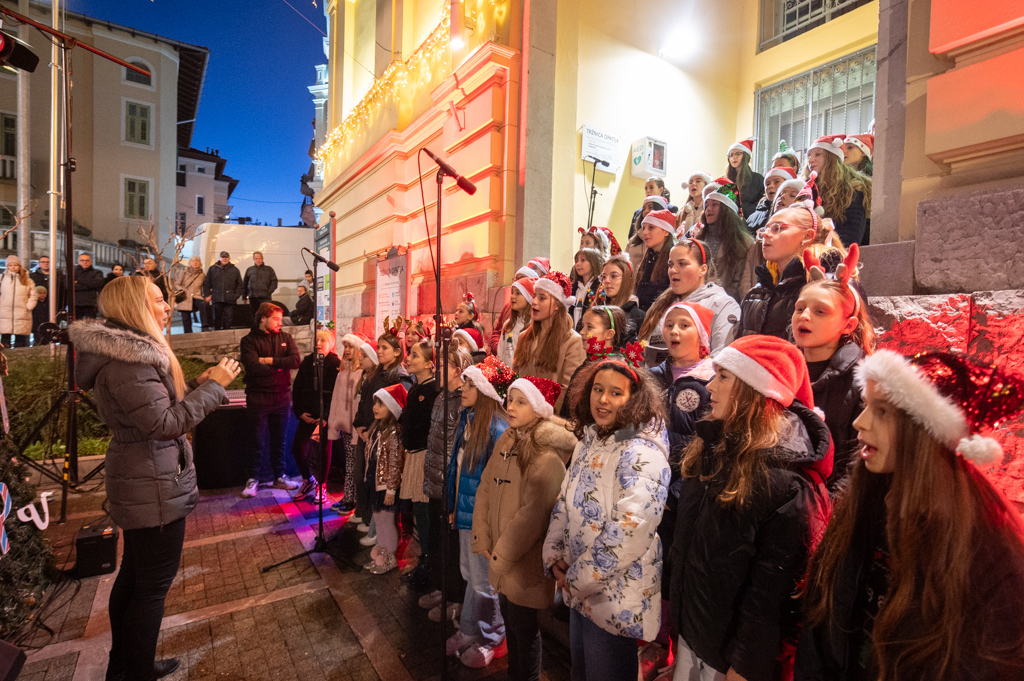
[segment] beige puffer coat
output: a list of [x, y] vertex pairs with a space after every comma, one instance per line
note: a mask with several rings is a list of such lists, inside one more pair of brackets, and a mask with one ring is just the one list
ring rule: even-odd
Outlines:
[[37, 303], [37, 295], [34, 282], [26, 276], [28, 283], [24, 285], [19, 275], [6, 271], [0, 277], [0, 334], [28, 335], [32, 333], [32, 311]]

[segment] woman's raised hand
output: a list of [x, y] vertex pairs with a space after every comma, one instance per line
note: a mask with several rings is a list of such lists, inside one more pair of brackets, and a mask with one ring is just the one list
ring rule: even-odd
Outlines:
[[241, 370], [239, 362], [233, 359], [224, 356], [217, 365], [209, 369], [208, 379], [216, 381], [226, 388], [239, 374]]

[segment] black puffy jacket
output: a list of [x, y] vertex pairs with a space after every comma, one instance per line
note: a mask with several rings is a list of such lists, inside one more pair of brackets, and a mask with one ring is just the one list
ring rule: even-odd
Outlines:
[[[315, 387], [315, 352], [306, 356], [301, 362], [292, 386], [292, 409], [297, 418], [303, 414], [309, 414], [315, 418], [319, 411], [320, 406], [319, 399]], [[340, 369], [341, 361], [336, 353], [332, 352], [324, 356], [323, 375], [323, 395], [324, 415], [329, 414], [334, 392], [334, 388]]]
[[626, 303], [622, 305], [622, 309], [626, 315], [628, 328], [623, 338], [623, 344], [636, 341], [638, 336], [639, 330], [643, 323], [645, 316], [644, 310], [640, 309], [637, 301], [634, 296], [629, 299]]
[[243, 278], [243, 290], [245, 296], [259, 298], [268, 298], [272, 296], [278, 285], [278, 280], [274, 269], [268, 265], [253, 265], [247, 268], [246, 272]]
[[739, 198], [740, 207], [742, 210], [742, 217], [745, 219], [756, 211], [758, 204], [765, 195], [764, 182], [763, 176], [759, 173], [753, 172], [744, 187], [739, 188], [740, 194]]
[[211, 297], [211, 303], [236, 303], [237, 299], [242, 296], [244, 292], [242, 278], [238, 268], [233, 264], [223, 265], [218, 261], [209, 268], [202, 287], [203, 295]]
[[[431, 415], [431, 423], [424, 465], [423, 493], [431, 499], [439, 500], [443, 498], [443, 486], [459, 421], [462, 387], [446, 392], [441, 392], [435, 400]], [[445, 447], [444, 405], [445, 398], [448, 402], [447, 445]]]
[[99, 294], [105, 284], [104, 274], [94, 267], [86, 269], [77, 264], [74, 271], [75, 307], [97, 307]]
[[828, 366], [818, 379], [812, 383], [815, 405], [824, 412], [826, 424], [830, 430], [835, 450], [833, 471], [827, 482], [830, 492], [834, 496], [847, 476], [849, 464], [856, 458], [857, 444], [857, 433], [852, 424], [862, 409], [861, 393], [854, 383], [854, 370], [857, 364], [864, 356], [863, 350], [854, 343], [848, 343], [837, 350], [833, 355]]
[[836, 233], [848, 248], [852, 243], [866, 244], [867, 215], [864, 206], [864, 193], [855, 190], [851, 203], [842, 216], [829, 215], [833, 220]]
[[788, 341], [792, 340], [790, 327], [795, 306], [801, 290], [807, 282], [806, 271], [800, 258], [794, 258], [784, 269], [778, 283], [774, 282], [771, 273], [765, 265], [759, 265], [755, 270], [757, 284], [747, 292], [740, 303], [741, 313], [737, 337], [758, 334], [774, 336]]
[[[634, 287], [635, 293], [638, 299], [638, 305], [640, 309], [646, 312], [662, 292], [669, 287], [669, 280], [667, 272], [663, 279], [653, 279], [653, 271], [660, 252], [653, 249], [648, 249], [637, 271], [638, 277]], [[667, 242], [662, 248], [671, 248]]]
[[767, 197], [763, 197], [756, 207], [745, 219], [748, 228], [752, 236], [756, 236], [758, 230], [766, 225], [771, 214], [771, 204], [767, 201]]
[[[724, 674], [731, 668], [750, 681], [773, 681], [782, 665], [777, 659], [791, 653], [796, 640], [799, 606], [796, 597], [797, 585], [806, 570], [808, 557], [822, 535], [830, 515], [831, 506], [824, 481], [832, 470], [832, 444], [826, 425], [815, 413], [796, 401], [785, 412], [786, 425], [777, 446], [762, 453], [769, 468], [767, 480], [755, 488], [743, 508], [726, 507], [716, 498], [724, 490], [729, 471], [723, 470], [705, 480], [700, 477], [684, 479], [680, 495], [675, 539], [671, 551], [670, 596], [672, 618], [681, 637], [700, 659]], [[696, 428], [707, 453], [715, 449], [723, 437], [721, 421], [699, 421]], [[705, 456], [703, 476], [712, 475], [716, 456]], [[725, 460], [731, 460], [731, 452], [724, 452]], [[726, 450], [735, 445], [726, 439]]]

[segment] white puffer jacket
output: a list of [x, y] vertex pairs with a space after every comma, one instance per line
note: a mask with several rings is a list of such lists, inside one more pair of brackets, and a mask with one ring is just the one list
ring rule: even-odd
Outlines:
[[0, 334], [28, 335], [32, 333], [32, 311], [37, 303], [37, 294], [35, 290], [35, 284], [30, 278], [27, 285], [22, 283], [18, 275], [8, 271], [0, 277]]
[[604, 630], [617, 635], [652, 641], [659, 632], [661, 610], [662, 542], [656, 531], [662, 516], [670, 482], [669, 443], [666, 429], [663, 425], [658, 428], [649, 427], [643, 431], [624, 429], [603, 440], [597, 438], [594, 426], [588, 426], [575, 450], [552, 513], [543, 549], [544, 569], [548, 576], [554, 577], [552, 566], [561, 559], [569, 566], [566, 575], [565, 602]]

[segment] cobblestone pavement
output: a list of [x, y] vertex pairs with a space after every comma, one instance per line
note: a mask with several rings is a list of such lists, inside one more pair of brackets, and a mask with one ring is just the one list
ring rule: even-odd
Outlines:
[[[357, 569], [369, 559], [369, 550], [357, 543], [363, 535], [337, 515], [325, 510], [325, 532], [339, 561], [321, 554], [300, 558], [264, 573], [261, 568], [312, 548], [316, 527], [316, 507], [304, 502], [293, 503], [288, 492], [262, 488], [255, 499], [239, 499], [236, 490], [203, 491], [197, 510], [189, 516], [181, 566], [167, 598], [157, 657], [178, 657], [182, 664], [168, 681], [244, 679], [248, 680], [417, 681], [441, 677], [441, 626], [430, 621], [416, 604], [417, 594], [400, 582], [400, 570], [378, 577]], [[30, 658], [19, 678], [23, 681], [99, 681], [104, 678], [109, 642], [107, 603], [115, 574], [76, 580], [69, 577], [42, 621], [53, 633], [40, 628], [25, 642]], [[48, 534], [59, 567], [69, 569], [75, 564], [74, 537], [84, 524], [106, 521], [102, 486], [89, 493], [69, 496], [67, 522], [59, 525], [59, 489], [55, 490]], [[545, 637], [545, 680], [568, 680], [568, 653], [556, 639]], [[500, 658], [484, 670], [468, 670], [457, 663], [449, 668], [449, 679], [505, 679], [506, 660]], [[399, 551], [402, 570], [413, 567], [419, 554], [415, 539], [406, 536]], [[95, 463], [83, 462], [84, 471]]]

